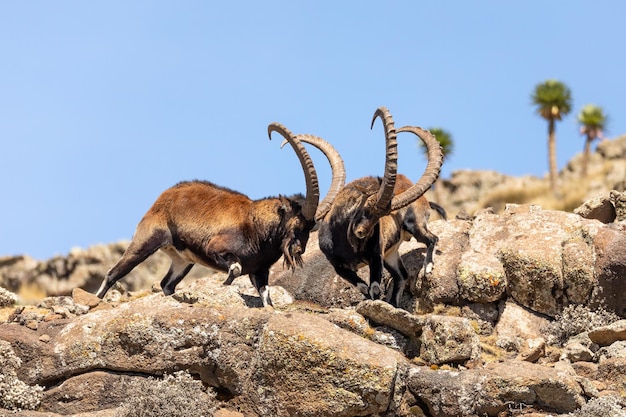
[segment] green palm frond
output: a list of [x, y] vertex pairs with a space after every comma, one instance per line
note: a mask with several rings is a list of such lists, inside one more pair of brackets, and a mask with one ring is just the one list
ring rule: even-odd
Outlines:
[[577, 116], [577, 120], [581, 126], [581, 129], [593, 129], [601, 131], [605, 129], [608, 119], [607, 115], [606, 115], [601, 107], [591, 104], [585, 105]]
[[531, 97], [532, 101], [537, 107], [537, 113], [546, 120], [559, 120], [570, 112], [572, 108], [572, 97], [571, 90], [563, 83], [559, 81], [551, 79], [541, 83], [537, 84]]
[[[454, 145], [452, 135], [447, 131], [442, 128], [438, 127], [433, 127], [428, 129], [436, 138], [441, 145], [445, 161], [453, 152]], [[427, 149], [423, 142], [418, 139], [418, 144], [423, 150], [426, 155], [427, 153]]]

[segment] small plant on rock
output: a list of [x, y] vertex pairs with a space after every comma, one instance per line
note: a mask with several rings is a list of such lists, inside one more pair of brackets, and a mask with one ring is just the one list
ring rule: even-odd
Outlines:
[[575, 412], [568, 414], [573, 417], [623, 417], [626, 415], [626, 411], [618, 398], [609, 396], [605, 397], [592, 398], [589, 402]]
[[12, 306], [16, 303], [18, 299], [17, 295], [9, 291], [4, 288], [0, 287], [0, 308], [4, 307], [8, 307]]
[[0, 407], [13, 411], [30, 410], [36, 409], [39, 405], [43, 396], [43, 387], [37, 386], [30, 386], [26, 384], [18, 379], [16, 370], [21, 366], [21, 359], [15, 355], [10, 343], [5, 341], [0, 340]]
[[558, 345], [563, 345], [571, 337], [617, 321], [619, 318], [615, 313], [608, 311], [600, 307], [593, 311], [589, 307], [581, 305], [569, 305], [563, 309], [562, 313], [556, 315], [555, 320], [542, 329], [545, 334], [549, 344]]
[[140, 381], [132, 380], [132, 391], [143, 392], [141, 396], [132, 397], [116, 412], [115, 417], [185, 417], [189, 416], [210, 417], [215, 412], [217, 403], [214, 391], [206, 389], [201, 381], [194, 379], [187, 371], [181, 371], [171, 374], [167, 374], [161, 379], [151, 377]]

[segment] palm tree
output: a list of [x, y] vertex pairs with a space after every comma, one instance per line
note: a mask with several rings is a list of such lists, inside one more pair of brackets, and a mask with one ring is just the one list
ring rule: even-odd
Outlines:
[[[433, 127], [428, 129], [436, 138], [440, 145], [441, 145], [444, 157], [444, 161], [452, 154], [454, 146], [453, 141], [452, 135], [447, 131], [442, 128], [438, 127]], [[422, 141], [418, 141], [423, 150], [426, 155], [428, 150]]]
[[[442, 128], [438, 127], [433, 127], [428, 130], [435, 136], [442, 148], [444, 161], [453, 153], [454, 145], [452, 135], [447, 131]], [[439, 185], [439, 177], [434, 184], [433, 189], [437, 202], [440, 202], [441, 200], [439, 193], [440, 186]], [[425, 155], [427, 155], [427, 148], [421, 140], [416, 141], [422, 149]]]
[[578, 115], [577, 119], [581, 126], [580, 129], [581, 134], [586, 135], [581, 172], [582, 177], [586, 177], [591, 144], [595, 140], [603, 137], [603, 131], [607, 125], [608, 118], [601, 107], [591, 104], [589, 104], [584, 106]]
[[571, 111], [572, 103], [571, 91], [564, 83], [551, 79], [536, 85], [534, 92], [531, 96], [532, 101], [537, 107], [537, 113], [543, 118], [548, 121], [548, 145], [550, 181], [551, 191], [556, 192], [557, 163], [556, 160], [556, 149], [555, 122], [561, 119]]

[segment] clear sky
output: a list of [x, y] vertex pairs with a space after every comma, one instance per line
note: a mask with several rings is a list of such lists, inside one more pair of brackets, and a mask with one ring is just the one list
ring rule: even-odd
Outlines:
[[[296, 133], [314, 133], [333, 143], [345, 160], [348, 180], [384, 172], [384, 135], [380, 121], [370, 130], [371, 117], [378, 106], [387, 106], [398, 125], [441, 126], [453, 135], [455, 149], [442, 168], [443, 179], [460, 169], [491, 170], [514, 176], [528, 175], [543, 176], [547, 173], [547, 123], [536, 114], [529, 98], [536, 84], [554, 77], [572, 88], [573, 112], [556, 125], [559, 170], [583, 147], [575, 116], [588, 102], [602, 106], [610, 118], [609, 138], [626, 133], [626, 56], [624, 26], [626, 2], [616, 0], [520, 1], [247, 1], [61, 1], [3, 1], [0, 8], [0, 255], [27, 254], [41, 260], [68, 253], [71, 248], [130, 239], [139, 220], [162, 191], [182, 180], [205, 179], [257, 198], [305, 191], [304, 176], [291, 148], [280, 149], [281, 137], [267, 140], [267, 125], [277, 120]], [[416, 180], [426, 164], [411, 135], [401, 135], [399, 170]], [[331, 175], [324, 157], [311, 150], [324, 194]]]

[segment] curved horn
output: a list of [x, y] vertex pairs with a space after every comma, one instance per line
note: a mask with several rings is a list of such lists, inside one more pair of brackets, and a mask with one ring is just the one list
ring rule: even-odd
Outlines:
[[[345, 184], [346, 174], [344, 163], [338, 151], [327, 141], [317, 136], [306, 134], [298, 134], [297, 138], [304, 142], [312, 145], [318, 149], [324, 154], [331, 166], [332, 176], [330, 187], [324, 199], [320, 202], [315, 216], [316, 220], [322, 219], [329, 211], [336, 196]], [[281, 149], [287, 142], [285, 139], [281, 145]]]
[[306, 183], [306, 194], [304, 206], [302, 208], [302, 215], [308, 220], [313, 220], [318, 206], [320, 193], [317, 174], [312, 161], [304, 146], [297, 137], [294, 136], [286, 127], [279, 123], [271, 123], [268, 127], [268, 134], [271, 141], [271, 134], [275, 131], [281, 135], [291, 144], [299, 159], [304, 172]]
[[393, 197], [396, 179], [398, 153], [397, 148], [397, 136], [392, 117], [390, 113], [386, 107], [380, 107], [375, 112], [372, 120], [371, 127], [372, 129], [376, 119], [380, 117], [383, 123], [385, 129], [386, 151], [386, 155], [385, 170], [379, 191], [375, 196], [371, 196], [366, 203], [368, 207], [372, 207], [372, 211], [374, 215], [381, 216], [390, 213], [390, 202]]
[[432, 133], [419, 127], [413, 126], [405, 126], [397, 130], [398, 133], [403, 132], [411, 132], [420, 138], [427, 147], [428, 159], [427, 167], [419, 180], [410, 188], [401, 194], [394, 196], [391, 203], [391, 209], [396, 210], [406, 206], [422, 196], [435, 182], [439, 176], [441, 167], [443, 163], [443, 152], [440, 144]]

